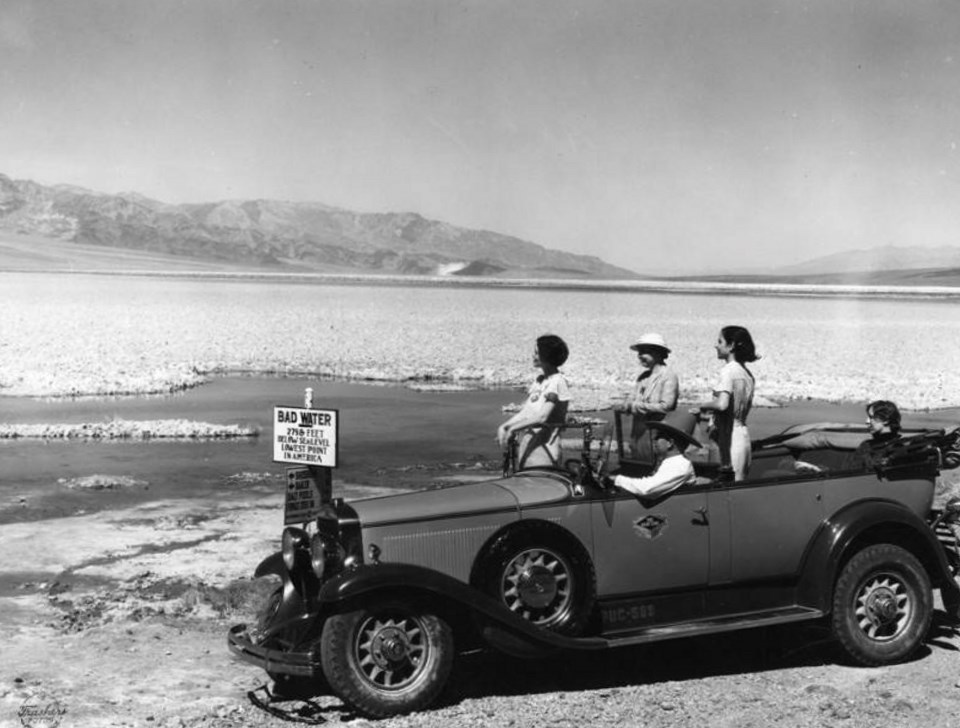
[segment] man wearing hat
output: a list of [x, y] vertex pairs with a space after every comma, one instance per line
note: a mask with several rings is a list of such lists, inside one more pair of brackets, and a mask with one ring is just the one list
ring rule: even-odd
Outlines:
[[647, 428], [650, 423], [663, 420], [666, 414], [676, 410], [679, 390], [679, 382], [676, 373], [665, 363], [670, 351], [663, 337], [657, 333], [645, 333], [629, 348], [636, 351], [642, 371], [636, 380], [632, 394], [624, 403], [616, 408], [633, 416], [630, 438], [632, 450], [631, 456], [635, 459], [650, 463], [655, 460]]
[[662, 421], [648, 423], [652, 436], [653, 450], [658, 462], [656, 470], [649, 476], [636, 478], [619, 475], [607, 479], [607, 483], [643, 498], [652, 499], [664, 496], [682, 485], [696, 482], [696, 477], [693, 465], [683, 454], [689, 446], [701, 447], [700, 443], [692, 436], [696, 423], [696, 417], [689, 413], [683, 411], [670, 414]]

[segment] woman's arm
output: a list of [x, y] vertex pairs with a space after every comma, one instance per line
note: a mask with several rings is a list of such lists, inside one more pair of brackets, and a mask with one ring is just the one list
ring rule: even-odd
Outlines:
[[501, 447], [505, 447], [511, 433], [521, 428], [546, 422], [553, 411], [558, 399], [556, 393], [549, 393], [536, 403], [528, 403], [517, 413], [498, 427], [497, 439]]
[[731, 379], [728, 366], [725, 366], [721, 371], [719, 380], [713, 392], [714, 396], [712, 400], [704, 402], [689, 411], [693, 414], [700, 414], [701, 411], [712, 411], [719, 412], [726, 411], [730, 405], [731, 401], [731, 393], [733, 389], [733, 383]]
[[730, 404], [730, 393], [725, 391], [715, 392], [714, 398], [710, 401], [701, 403], [689, 410], [692, 414], [698, 415], [702, 412], [707, 411], [715, 411], [719, 412], [726, 411]]

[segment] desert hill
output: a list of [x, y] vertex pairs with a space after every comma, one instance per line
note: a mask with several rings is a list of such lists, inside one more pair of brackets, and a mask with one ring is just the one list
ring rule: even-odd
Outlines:
[[360, 213], [316, 203], [251, 200], [220, 201], [203, 204], [166, 204], [135, 193], [107, 194], [67, 185], [46, 186], [0, 174], [0, 234], [7, 233], [22, 258], [41, 254], [45, 241], [145, 252], [157, 259], [183, 260], [279, 270], [292, 268], [306, 271], [545, 278], [637, 278], [634, 272], [610, 265], [596, 257], [551, 250], [531, 242], [489, 231], [464, 229], [414, 213]]
[[919, 246], [899, 246], [887, 245], [869, 249], [850, 250], [812, 259], [801, 263], [782, 267], [777, 270], [778, 274], [793, 276], [826, 275], [867, 276], [890, 274], [894, 272], [901, 272], [906, 275], [910, 271], [928, 271], [941, 270], [960, 269], [960, 246], [923, 247]]

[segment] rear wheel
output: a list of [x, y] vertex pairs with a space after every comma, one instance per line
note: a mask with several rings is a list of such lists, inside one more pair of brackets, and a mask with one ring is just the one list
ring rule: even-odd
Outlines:
[[853, 556], [840, 573], [834, 593], [832, 621], [833, 631], [846, 653], [858, 663], [870, 666], [888, 664], [904, 659], [922, 644], [930, 624], [932, 612], [932, 591], [929, 577], [918, 559], [906, 549], [890, 544], [878, 544], [865, 548]]
[[372, 607], [330, 617], [325, 623], [321, 639], [321, 658], [324, 674], [334, 692], [348, 705], [365, 716], [379, 718], [406, 713], [425, 708], [439, 696], [447, 680], [453, 663], [454, 649], [452, 630], [442, 618], [410, 599], [392, 599]]

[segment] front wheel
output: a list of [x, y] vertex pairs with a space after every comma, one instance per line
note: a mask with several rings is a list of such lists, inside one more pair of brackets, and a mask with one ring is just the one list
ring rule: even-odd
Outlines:
[[929, 577], [918, 559], [906, 549], [890, 544], [877, 544], [863, 549], [852, 557], [842, 570], [836, 585], [833, 602], [832, 626], [834, 633], [847, 654], [858, 663], [869, 666], [888, 664], [904, 659], [923, 643], [932, 617], [932, 591]]
[[379, 718], [401, 714], [425, 708], [439, 696], [451, 671], [454, 653], [452, 630], [442, 618], [426, 610], [413, 600], [395, 599], [367, 608], [331, 617], [325, 622], [321, 639], [321, 663], [327, 680], [335, 693], [349, 706], [365, 716]]

